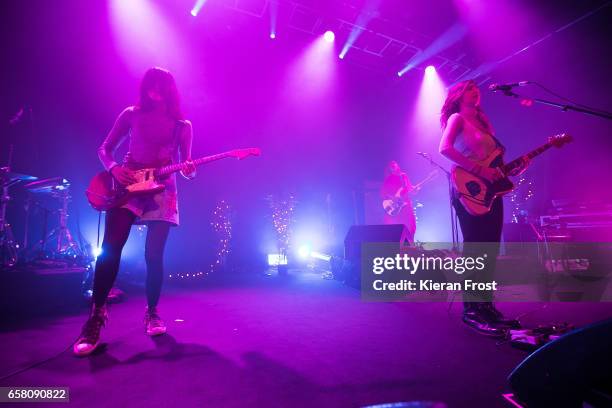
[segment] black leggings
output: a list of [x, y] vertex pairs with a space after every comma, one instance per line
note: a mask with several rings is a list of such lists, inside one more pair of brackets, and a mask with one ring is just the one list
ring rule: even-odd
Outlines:
[[[124, 208], [118, 208], [107, 211], [105, 221], [105, 230], [101, 253], [96, 262], [93, 291], [93, 300], [96, 307], [104, 305], [118, 273], [122, 250], [129, 236], [131, 227], [137, 217], [132, 212]], [[146, 290], [148, 306], [155, 307], [159, 300], [163, 279], [163, 252], [171, 224], [163, 221], [147, 222], [148, 228], [145, 247], [145, 257], [147, 269]]]
[[[459, 221], [463, 237], [464, 247], [463, 256], [470, 256], [475, 257], [483, 255], [483, 251], [487, 255], [486, 268], [470, 277], [465, 277], [478, 281], [487, 282], [493, 280], [501, 238], [503, 223], [503, 202], [500, 196], [493, 203], [491, 210], [486, 214], [478, 216], [470, 215], [458, 200], [453, 201]], [[464, 302], [489, 302], [493, 300], [493, 293], [486, 291], [463, 292]], [[470, 243], [491, 243], [483, 250], [483, 245], [477, 245], [471, 246]]]

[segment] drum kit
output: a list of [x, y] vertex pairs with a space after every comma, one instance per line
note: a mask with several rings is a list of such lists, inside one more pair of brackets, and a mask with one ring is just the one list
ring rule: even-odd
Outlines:
[[[19, 263], [25, 263], [50, 260], [67, 265], [82, 261], [88, 260], [89, 256], [74, 238], [68, 226], [69, 213], [68, 208], [71, 198], [69, 181], [61, 177], [56, 177], [41, 179], [33, 176], [12, 172], [9, 167], [1, 167], [0, 172], [0, 184], [2, 189], [0, 199], [0, 266], [4, 269], [12, 268]], [[21, 246], [15, 238], [7, 218], [7, 207], [11, 199], [9, 189], [19, 185], [28, 193], [25, 202], [25, 217], [23, 241]], [[40, 197], [50, 198], [51, 202], [55, 203], [54, 209], [43, 208], [44, 218], [40, 240], [32, 244], [30, 242], [30, 214], [35, 207], [42, 207], [39, 202]], [[50, 231], [47, 231], [49, 214], [57, 218], [57, 226]]]

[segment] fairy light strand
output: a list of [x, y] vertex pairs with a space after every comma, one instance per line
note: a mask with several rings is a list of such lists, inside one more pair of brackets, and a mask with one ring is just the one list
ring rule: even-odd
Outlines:
[[528, 214], [526, 207], [527, 202], [531, 200], [534, 196], [533, 180], [528, 180], [525, 176], [521, 176], [515, 184], [515, 188], [510, 197], [512, 211], [511, 212], [511, 223], [523, 223]]
[[185, 279], [202, 278], [221, 269], [225, 266], [228, 254], [230, 253], [230, 244], [232, 236], [232, 210], [229, 204], [224, 200], [220, 200], [213, 211], [210, 224], [217, 238], [217, 243], [214, 261], [209, 266], [207, 270], [187, 273], [178, 273], [173, 275], [169, 275], [170, 278]]
[[294, 220], [295, 205], [296, 201], [294, 195], [290, 194], [285, 198], [280, 198], [275, 195], [269, 196], [269, 201], [272, 217], [272, 223], [277, 235], [277, 240], [279, 252], [281, 254], [287, 254], [291, 237], [292, 227]]

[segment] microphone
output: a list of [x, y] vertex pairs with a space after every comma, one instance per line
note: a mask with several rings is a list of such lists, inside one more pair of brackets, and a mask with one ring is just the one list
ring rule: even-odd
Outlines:
[[531, 83], [530, 81], [519, 81], [521, 82], [503, 84], [499, 84], [495, 83], [491, 84], [488, 88], [489, 90], [494, 92], [499, 90], [500, 91], [510, 91], [512, 88], [525, 86]]

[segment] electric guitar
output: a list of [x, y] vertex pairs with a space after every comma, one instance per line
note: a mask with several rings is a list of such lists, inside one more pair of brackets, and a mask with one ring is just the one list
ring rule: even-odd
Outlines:
[[506, 164], [497, 165], [502, 162], [503, 149], [499, 148], [496, 149], [484, 160], [477, 163], [484, 167], [497, 168], [503, 173], [504, 177], [494, 182], [490, 182], [481, 177], [474, 174], [459, 166], [454, 166], [451, 170], [451, 180], [460, 202], [469, 214], [474, 215], [482, 215], [489, 212], [494, 201], [497, 197], [502, 196], [510, 192], [514, 189], [514, 185], [508, 177], [512, 171], [519, 168], [525, 158], [531, 159], [539, 155], [553, 146], [558, 148], [572, 141], [572, 136], [566, 133], [549, 137], [548, 142], [526, 154]]
[[[134, 183], [124, 186], [115, 181], [114, 177], [107, 170], [99, 173], [93, 177], [86, 191], [87, 198], [93, 208], [100, 211], [104, 211], [121, 206], [127, 202], [131, 197], [144, 194], [153, 194], [158, 193], [164, 190], [165, 186], [158, 182], [160, 178], [181, 170], [185, 167], [185, 163], [176, 163], [157, 168], [145, 168], [133, 171]], [[226, 158], [234, 157], [240, 160], [250, 156], [258, 156], [262, 153], [259, 148], [249, 148], [245, 149], [238, 149], [214, 155], [202, 157], [192, 161], [196, 166]]]
[[[402, 189], [405, 187], [401, 187], [394, 196], [388, 199], [383, 200], [382, 204], [383, 208], [387, 214], [391, 216], [395, 216], [399, 214], [402, 210], [408, 203], [407, 201], [402, 198], [400, 194]], [[414, 194], [419, 191], [422, 186], [434, 178], [438, 174], [438, 170], [433, 170], [429, 175], [420, 182], [413, 186], [409, 193]]]

